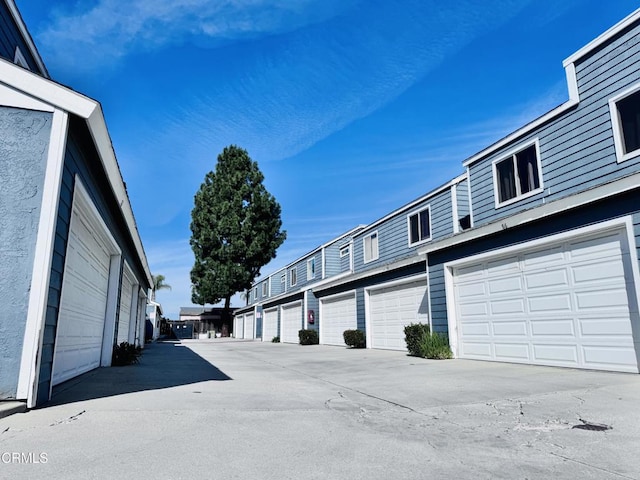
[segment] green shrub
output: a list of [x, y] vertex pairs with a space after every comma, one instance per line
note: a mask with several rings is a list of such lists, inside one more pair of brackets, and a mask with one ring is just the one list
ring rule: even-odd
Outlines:
[[299, 341], [300, 345], [310, 345], [319, 344], [319, 338], [317, 330], [309, 330], [311, 329], [306, 330], [302, 329], [303, 330], [299, 330]]
[[405, 339], [409, 355], [414, 356], [421, 356], [421, 344], [424, 337], [430, 335], [430, 328], [428, 324], [420, 324], [422, 323], [414, 324], [413, 323], [404, 327]]
[[129, 365], [134, 363], [138, 363], [139, 358], [142, 354], [142, 347], [133, 345], [123, 341], [120, 345], [115, 345], [113, 349], [112, 364], [114, 366], [122, 366]]
[[420, 342], [420, 349], [421, 357], [432, 359], [448, 359], [452, 358], [452, 353], [449, 344], [448, 336], [446, 334], [434, 332], [434, 333], [425, 335]]
[[442, 333], [431, 333], [429, 325], [423, 324], [412, 324], [404, 328], [406, 342], [409, 355], [432, 359], [448, 359], [452, 358], [452, 353], [449, 345], [448, 336]]
[[278, 336], [274, 336], [271, 341], [273, 343], [280, 343], [280, 337]]
[[346, 330], [343, 332], [343, 336], [345, 344], [353, 348], [365, 348], [366, 344], [366, 340], [364, 332], [360, 330]]

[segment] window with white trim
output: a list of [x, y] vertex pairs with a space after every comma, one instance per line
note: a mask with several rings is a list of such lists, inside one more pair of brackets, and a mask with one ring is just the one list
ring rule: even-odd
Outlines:
[[282, 273], [280, 280], [281, 282], [281, 292], [285, 292], [286, 290], [286, 273]]
[[340, 248], [340, 257], [343, 258], [347, 256], [349, 256], [350, 252], [350, 247], [351, 246], [347, 245]]
[[257, 301], [258, 299], [258, 289], [257, 285], [254, 289], [254, 301]]
[[377, 259], [379, 255], [379, 247], [378, 232], [374, 232], [368, 236], [363, 239], [364, 263], [366, 263]]
[[415, 213], [408, 215], [409, 245], [411, 245], [432, 239], [431, 238], [431, 229], [430, 208], [428, 207]]
[[295, 286], [297, 282], [297, 270], [294, 266], [294, 268], [290, 269], [289, 274], [290, 282], [290, 286]]
[[496, 206], [501, 206], [532, 195], [542, 190], [541, 167], [540, 161], [538, 153], [537, 143], [533, 143], [493, 163], [494, 185], [495, 190]]
[[637, 85], [630, 90], [626, 91], [609, 101], [616, 152], [618, 162], [624, 161], [640, 155], [640, 85]]
[[312, 258], [307, 260], [307, 280], [309, 280], [315, 278], [315, 258]]
[[269, 295], [269, 291], [268, 286], [269, 285], [268, 281], [264, 281], [262, 285], [262, 295], [263, 297], [267, 297]]

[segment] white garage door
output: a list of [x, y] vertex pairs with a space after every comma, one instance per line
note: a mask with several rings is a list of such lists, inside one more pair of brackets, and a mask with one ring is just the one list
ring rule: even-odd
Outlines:
[[240, 339], [243, 338], [244, 322], [244, 316], [240, 315], [234, 318], [234, 331], [233, 329], [234, 338]]
[[348, 293], [350, 294], [320, 299], [320, 310], [321, 314], [320, 323], [320, 343], [330, 345], [345, 346], [343, 332], [346, 330], [353, 330], [357, 328], [356, 298], [354, 293]]
[[368, 328], [371, 348], [399, 350], [406, 350], [404, 327], [412, 323], [428, 323], [428, 304], [426, 279], [370, 291], [369, 298], [369, 317]]
[[281, 321], [281, 341], [287, 343], [299, 343], [299, 331], [302, 327], [302, 302], [296, 302], [294, 303], [282, 306]]
[[55, 385], [99, 366], [100, 364], [107, 298], [110, 261], [109, 249], [98, 235], [82, 212], [74, 207], [69, 234], [55, 348], [52, 383]]
[[244, 323], [244, 333], [243, 338], [248, 339], [253, 339], [254, 337], [254, 314], [252, 313], [250, 314], [245, 314]]
[[278, 335], [278, 309], [276, 306], [275, 308], [264, 310], [263, 315], [263, 341], [270, 341]]
[[[507, 256], [489, 258], [485, 261], [453, 270], [458, 331], [459, 356], [465, 358], [559, 366], [637, 372], [638, 368], [630, 321], [629, 295], [634, 289], [631, 272], [629, 253], [623, 230], [594, 236], [578, 238]], [[635, 309], [632, 317], [638, 317]]]
[[133, 283], [125, 269], [123, 272], [122, 284], [121, 289], [120, 298], [119, 319], [118, 324], [117, 343], [127, 342], [132, 343], [132, 339], [129, 339], [132, 303]]

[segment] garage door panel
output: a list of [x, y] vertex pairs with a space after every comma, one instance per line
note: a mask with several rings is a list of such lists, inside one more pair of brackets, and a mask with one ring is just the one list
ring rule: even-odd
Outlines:
[[244, 320], [243, 339], [254, 339], [254, 334], [255, 320], [253, 312], [252, 314], [245, 314]]
[[[624, 234], [620, 232], [610, 232], [581, 239], [572, 239], [529, 251], [524, 248], [520, 253], [503, 258], [491, 259], [453, 271], [460, 356], [468, 358], [486, 358], [492, 360], [638, 372], [638, 366], [633, 341], [631, 314], [637, 307], [629, 307], [629, 299], [635, 299], [635, 288], [631, 274], [630, 257], [627, 251]], [[504, 274], [511, 266], [518, 266], [519, 273]], [[522, 292], [516, 291], [522, 284]]]
[[571, 299], [571, 296], [568, 292], [567, 294], [549, 295], [530, 297], [528, 300], [528, 311], [533, 314], [543, 312], [548, 314], [551, 312], [569, 312], [573, 310]]
[[277, 336], [278, 309], [277, 308], [271, 309], [263, 311], [263, 341], [270, 341]]
[[564, 336], [575, 337], [574, 318], [560, 319], [549, 319], [544, 317], [539, 319], [535, 318], [531, 318], [529, 323], [531, 327], [531, 334], [537, 337], [551, 336], [555, 337], [560, 336]]
[[494, 348], [496, 358], [506, 361], [528, 361], [530, 356], [529, 351], [529, 345], [526, 343], [495, 343]]
[[491, 314], [496, 316], [503, 315], [508, 315], [516, 313], [522, 314], [525, 310], [525, 303], [523, 299], [507, 299], [505, 300], [494, 301], [490, 303], [490, 308]]
[[559, 246], [537, 250], [523, 255], [522, 260], [524, 265], [527, 269], [544, 268], [549, 268], [558, 265], [563, 265], [565, 262], [565, 255], [563, 246], [559, 244]]
[[612, 368], [618, 370], [636, 373], [636, 371], [628, 366], [632, 364], [636, 361], [636, 354], [633, 345], [621, 348], [619, 347], [615, 348], [603, 346], [591, 345], [587, 345], [583, 347], [583, 354], [587, 363], [594, 365], [601, 365], [607, 368]]
[[110, 255], [108, 250], [76, 207], [74, 207], [70, 229], [66, 255], [55, 345], [52, 384], [56, 385], [99, 366], [101, 357], [107, 299], [110, 261]]
[[465, 343], [462, 347], [461, 353], [464, 352], [465, 358], [491, 359], [493, 355], [491, 347], [491, 344], [484, 342], [476, 342], [470, 341]]
[[569, 284], [568, 274], [566, 268], [551, 270], [543, 270], [536, 273], [532, 273], [526, 276], [525, 280], [526, 284], [526, 288], [529, 292], [538, 289], [551, 289], [559, 287], [567, 287]]
[[281, 341], [287, 343], [299, 343], [299, 335], [298, 333], [301, 328], [302, 316], [302, 307], [301, 303], [296, 303], [298, 304], [282, 306], [281, 315]]
[[535, 344], [532, 349], [533, 351], [533, 360], [535, 361], [559, 365], [565, 365], [570, 366], [578, 363], [578, 349], [576, 345], [567, 344], [563, 345], [546, 344]]
[[509, 276], [494, 280], [488, 282], [489, 287], [488, 291], [492, 294], [500, 294], [507, 293], [520, 292], [523, 290], [520, 275], [516, 276]]
[[[404, 327], [412, 323], [428, 323], [428, 300], [426, 288], [426, 279], [371, 291], [369, 295], [369, 311], [368, 326], [370, 330], [371, 348], [377, 348], [399, 350], [406, 350]], [[467, 272], [470, 277], [476, 276], [476, 272]], [[485, 304], [479, 308], [486, 308]]]
[[523, 321], [506, 321], [502, 322], [494, 321], [493, 324], [493, 334], [496, 336], [528, 336], [527, 328], [527, 324]]
[[357, 321], [356, 300], [355, 293], [348, 293], [350, 294], [320, 300], [321, 310], [320, 331], [321, 343], [330, 345], [345, 346], [343, 334], [345, 330], [353, 330], [357, 328]]

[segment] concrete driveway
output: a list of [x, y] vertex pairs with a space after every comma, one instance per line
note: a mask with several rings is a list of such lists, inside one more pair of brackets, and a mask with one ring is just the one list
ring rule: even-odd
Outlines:
[[622, 374], [456, 360], [432, 361], [410, 357], [400, 352], [359, 350], [322, 346], [304, 346], [218, 339], [150, 345], [139, 365], [97, 370], [58, 387], [49, 406], [0, 420], [0, 478], [271, 479], [544, 479], [551, 478], [640, 479], [640, 375]]

